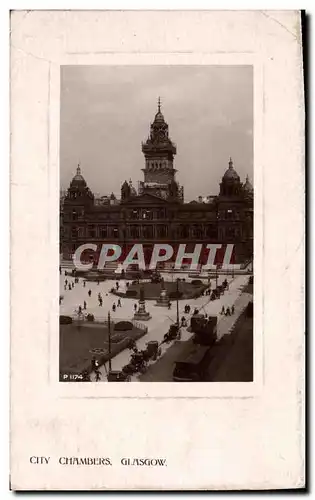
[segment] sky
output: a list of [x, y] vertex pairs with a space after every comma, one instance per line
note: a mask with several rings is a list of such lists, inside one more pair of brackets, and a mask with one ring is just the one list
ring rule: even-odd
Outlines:
[[114, 193], [119, 197], [122, 182], [131, 178], [135, 187], [143, 177], [144, 157], [141, 150], [141, 142], [146, 140], [157, 109], [157, 100], [161, 96], [161, 110], [169, 127], [169, 136], [178, 147], [173, 166], [178, 170], [176, 179], [184, 188], [185, 202], [199, 197], [218, 194], [220, 181], [228, 166], [229, 158], [233, 157], [234, 167], [244, 182], [247, 174], [253, 181], [253, 72], [251, 66], [63, 66], [61, 70], [60, 175], [61, 189], [67, 189], [79, 163], [82, 174], [92, 192], [102, 195]]

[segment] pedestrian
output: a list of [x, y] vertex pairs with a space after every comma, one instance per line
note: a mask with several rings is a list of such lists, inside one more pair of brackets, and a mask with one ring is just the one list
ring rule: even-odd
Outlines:
[[221, 315], [224, 315], [225, 313], [225, 308], [223, 304], [221, 311]]
[[117, 303], [117, 307], [121, 307], [121, 299], [119, 298]]
[[79, 315], [82, 314], [82, 308], [80, 304], [78, 308], [78, 313]]
[[83, 308], [85, 311], [87, 308], [87, 304], [85, 300], [84, 299]]
[[118, 292], [119, 287], [119, 283], [117, 280], [116, 285], [116, 289]]
[[168, 303], [168, 309], [170, 310], [171, 309], [171, 305], [172, 305], [170, 301]]
[[134, 306], [134, 310], [136, 313], [137, 309], [137, 305], [135, 302]]
[[72, 290], [71, 284], [69, 282], [68, 289], [71, 290]]
[[101, 380], [101, 373], [98, 368], [97, 370], [95, 370], [96, 379], [94, 380], [97, 382]]
[[101, 297], [99, 300], [99, 306], [103, 307], [102, 306], [103, 302]]
[[91, 293], [92, 293], [90, 289], [88, 292], [89, 297], [91, 297]]
[[75, 285], [73, 281], [72, 284], [72, 289], [73, 289]]
[[235, 310], [234, 305], [232, 305], [231, 309], [231, 313], [234, 314]]
[[97, 284], [98, 286], [100, 283], [98, 279]]
[[115, 312], [116, 310], [116, 306], [114, 302], [112, 306], [112, 311]]
[[67, 271], [65, 269], [64, 275], [67, 276]]
[[190, 304], [189, 306], [188, 304], [187, 309], [188, 314], [189, 314], [191, 309]]
[[228, 308], [227, 306], [226, 312], [226, 316], [230, 316], [231, 315], [230, 310], [229, 306]]
[[68, 284], [68, 280], [66, 278], [65, 283], [66, 286]]

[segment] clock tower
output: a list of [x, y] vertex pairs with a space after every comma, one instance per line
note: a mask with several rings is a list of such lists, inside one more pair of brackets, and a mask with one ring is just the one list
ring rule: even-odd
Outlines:
[[142, 143], [142, 149], [145, 159], [145, 168], [142, 169], [144, 173], [144, 181], [141, 186], [143, 192], [148, 192], [164, 198], [168, 197], [170, 188], [169, 186], [175, 182], [175, 171], [173, 164], [174, 157], [176, 153], [176, 147], [169, 137], [169, 133], [168, 126], [161, 111], [161, 102], [159, 97], [158, 102], [158, 109], [153, 122], [150, 127], [150, 134], [146, 142]]

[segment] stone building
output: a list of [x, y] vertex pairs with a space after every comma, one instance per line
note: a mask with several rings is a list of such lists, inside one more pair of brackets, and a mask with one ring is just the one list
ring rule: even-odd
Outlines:
[[[113, 194], [96, 199], [86, 183], [79, 165], [71, 183], [63, 202], [63, 210], [61, 220], [61, 251], [64, 259], [70, 259], [77, 247], [85, 243], [97, 243], [100, 250], [102, 243], [120, 244], [123, 248], [122, 258], [136, 242], [144, 244], [146, 261], [150, 259], [152, 244], [157, 243], [168, 243], [175, 247], [181, 243], [187, 244], [187, 251], [192, 251], [195, 243], [218, 243], [222, 244], [233, 243], [235, 247], [234, 262], [242, 263], [253, 257], [253, 189], [247, 176], [246, 182], [242, 183], [230, 159], [228, 168], [222, 178], [218, 195], [213, 195], [206, 198], [199, 197], [198, 201], [184, 202], [184, 189], [176, 180], [176, 170], [174, 166], [174, 157], [176, 153], [176, 146], [170, 139], [168, 126], [161, 111], [160, 101], [158, 109], [151, 127], [149, 136], [142, 146], [145, 162], [143, 170], [144, 180], [139, 183], [138, 192], [130, 180], [122, 183], [120, 200]], [[206, 262], [206, 255], [202, 255], [200, 262]]]

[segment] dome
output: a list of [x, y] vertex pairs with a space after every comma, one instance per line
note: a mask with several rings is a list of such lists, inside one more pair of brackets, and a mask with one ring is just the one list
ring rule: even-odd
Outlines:
[[244, 190], [248, 192], [253, 192], [253, 187], [249, 180], [249, 176], [247, 174], [246, 179], [246, 181], [244, 185]]
[[161, 111], [161, 100], [159, 96], [158, 101], [158, 110], [155, 116], [154, 122], [158, 122], [163, 123], [165, 122], [164, 117]]
[[159, 111], [158, 111], [155, 116], [154, 122], [165, 122], [163, 114]]
[[223, 177], [223, 179], [239, 181], [239, 176], [235, 170], [233, 166], [233, 162], [231, 158], [230, 159], [229, 163], [229, 167], [226, 171]]
[[74, 187], [76, 186], [81, 187], [83, 186], [84, 187], [86, 186], [86, 182], [82, 175], [81, 174], [81, 170], [79, 165], [78, 165], [76, 174], [73, 178], [71, 182], [71, 186]]

